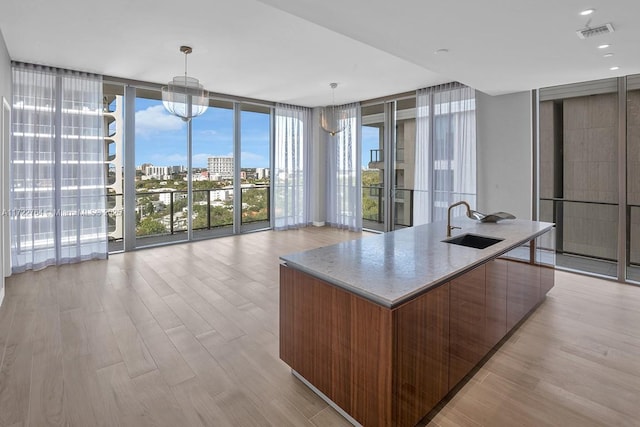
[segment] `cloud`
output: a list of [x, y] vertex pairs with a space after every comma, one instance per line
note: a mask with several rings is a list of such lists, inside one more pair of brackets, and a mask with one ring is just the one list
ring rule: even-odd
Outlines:
[[181, 119], [168, 113], [164, 108], [163, 105], [154, 105], [135, 113], [135, 120], [136, 134], [145, 137], [164, 132], [180, 131], [184, 128], [185, 124]]
[[267, 158], [265, 156], [255, 153], [242, 151], [241, 156], [241, 162], [243, 165], [243, 167], [266, 167], [269, 163]]

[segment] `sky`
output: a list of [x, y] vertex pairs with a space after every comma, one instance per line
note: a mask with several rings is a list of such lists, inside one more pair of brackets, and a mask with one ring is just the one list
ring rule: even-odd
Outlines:
[[379, 129], [374, 127], [366, 126], [362, 126], [362, 165], [362, 169], [367, 169], [370, 158], [370, 150], [376, 149], [380, 149], [379, 138]]
[[[135, 164], [151, 163], [156, 166], [187, 166], [186, 122], [168, 113], [164, 108], [161, 101], [141, 98], [136, 98], [136, 154]], [[208, 156], [233, 156], [233, 111], [228, 109], [209, 107], [203, 115], [193, 119], [193, 168], [206, 168]], [[270, 118], [268, 114], [243, 111], [241, 115], [241, 141], [242, 147], [241, 168], [269, 167], [269, 130]], [[377, 128], [362, 126], [362, 169], [368, 168], [370, 149], [379, 149], [378, 140], [379, 136]]]
[[[136, 98], [136, 143], [135, 164], [151, 163], [156, 166], [187, 166], [187, 124], [179, 118], [168, 113], [164, 108], [161, 101], [141, 98]], [[233, 111], [228, 109], [209, 107], [203, 115], [193, 119], [193, 168], [206, 168], [208, 156], [233, 156]], [[270, 118], [268, 114], [243, 111], [241, 115], [241, 141], [242, 147], [241, 168], [269, 167], [269, 132]]]

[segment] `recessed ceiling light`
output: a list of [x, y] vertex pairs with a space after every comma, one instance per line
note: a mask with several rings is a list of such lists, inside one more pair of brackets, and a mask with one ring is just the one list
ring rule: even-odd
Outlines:
[[598, 48], [601, 49], [605, 49], [610, 47], [610, 44], [601, 44], [603, 45], [599, 45]]
[[607, 53], [603, 55], [603, 57], [608, 58], [614, 56], [614, 53]]
[[445, 48], [442, 48], [438, 49], [433, 53], [438, 54], [446, 54], [450, 51], [449, 50]]
[[610, 69], [611, 71], [615, 71], [619, 69], [621, 67], [617, 66], [614, 66], [610, 67]]
[[587, 9], [580, 12], [581, 17], [582, 16], [586, 16], [591, 14], [596, 11], [594, 10], [596, 9]]

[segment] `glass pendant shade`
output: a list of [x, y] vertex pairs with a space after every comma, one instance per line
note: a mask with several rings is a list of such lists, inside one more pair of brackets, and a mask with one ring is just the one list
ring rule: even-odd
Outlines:
[[187, 63], [186, 56], [193, 50], [189, 47], [185, 46], [181, 46], [180, 51], [185, 54], [185, 72], [184, 76], [175, 76], [172, 81], [162, 88], [162, 99], [165, 109], [172, 114], [181, 118], [186, 121], [201, 115], [207, 110], [209, 103], [209, 96], [208, 91], [204, 90], [198, 79], [187, 76]]
[[162, 99], [164, 107], [171, 113], [185, 120], [202, 115], [207, 110], [209, 103], [208, 91], [204, 90], [198, 79], [184, 76], [176, 76], [172, 81], [162, 88]]
[[332, 136], [334, 136], [344, 130], [346, 123], [346, 113], [336, 106], [334, 93], [337, 83], [329, 83], [332, 90], [332, 105], [324, 107], [320, 110], [320, 124], [321, 128]]
[[344, 120], [344, 115], [338, 107], [332, 105], [322, 108], [320, 112], [320, 122], [321, 128], [332, 136], [334, 136], [344, 130], [345, 123]]

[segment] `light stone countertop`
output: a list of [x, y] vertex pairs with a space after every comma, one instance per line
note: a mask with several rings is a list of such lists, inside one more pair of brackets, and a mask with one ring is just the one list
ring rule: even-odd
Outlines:
[[461, 226], [461, 230], [452, 230], [452, 237], [468, 233], [505, 239], [485, 249], [478, 249], [442, 242], [446, 237], [446, 222], [439, 222], [418, 226], [344, 242], [329, 246], [282, 256], [281, 260], [287, 265], [309, 274], [386, 307], [392, 308], [481, 264], [507, 252], [550, 230], [554, 224], [524, 220], [506, 220], [495, 223], [481, 223], [464, 217], [452, 218], [452, 225]]

